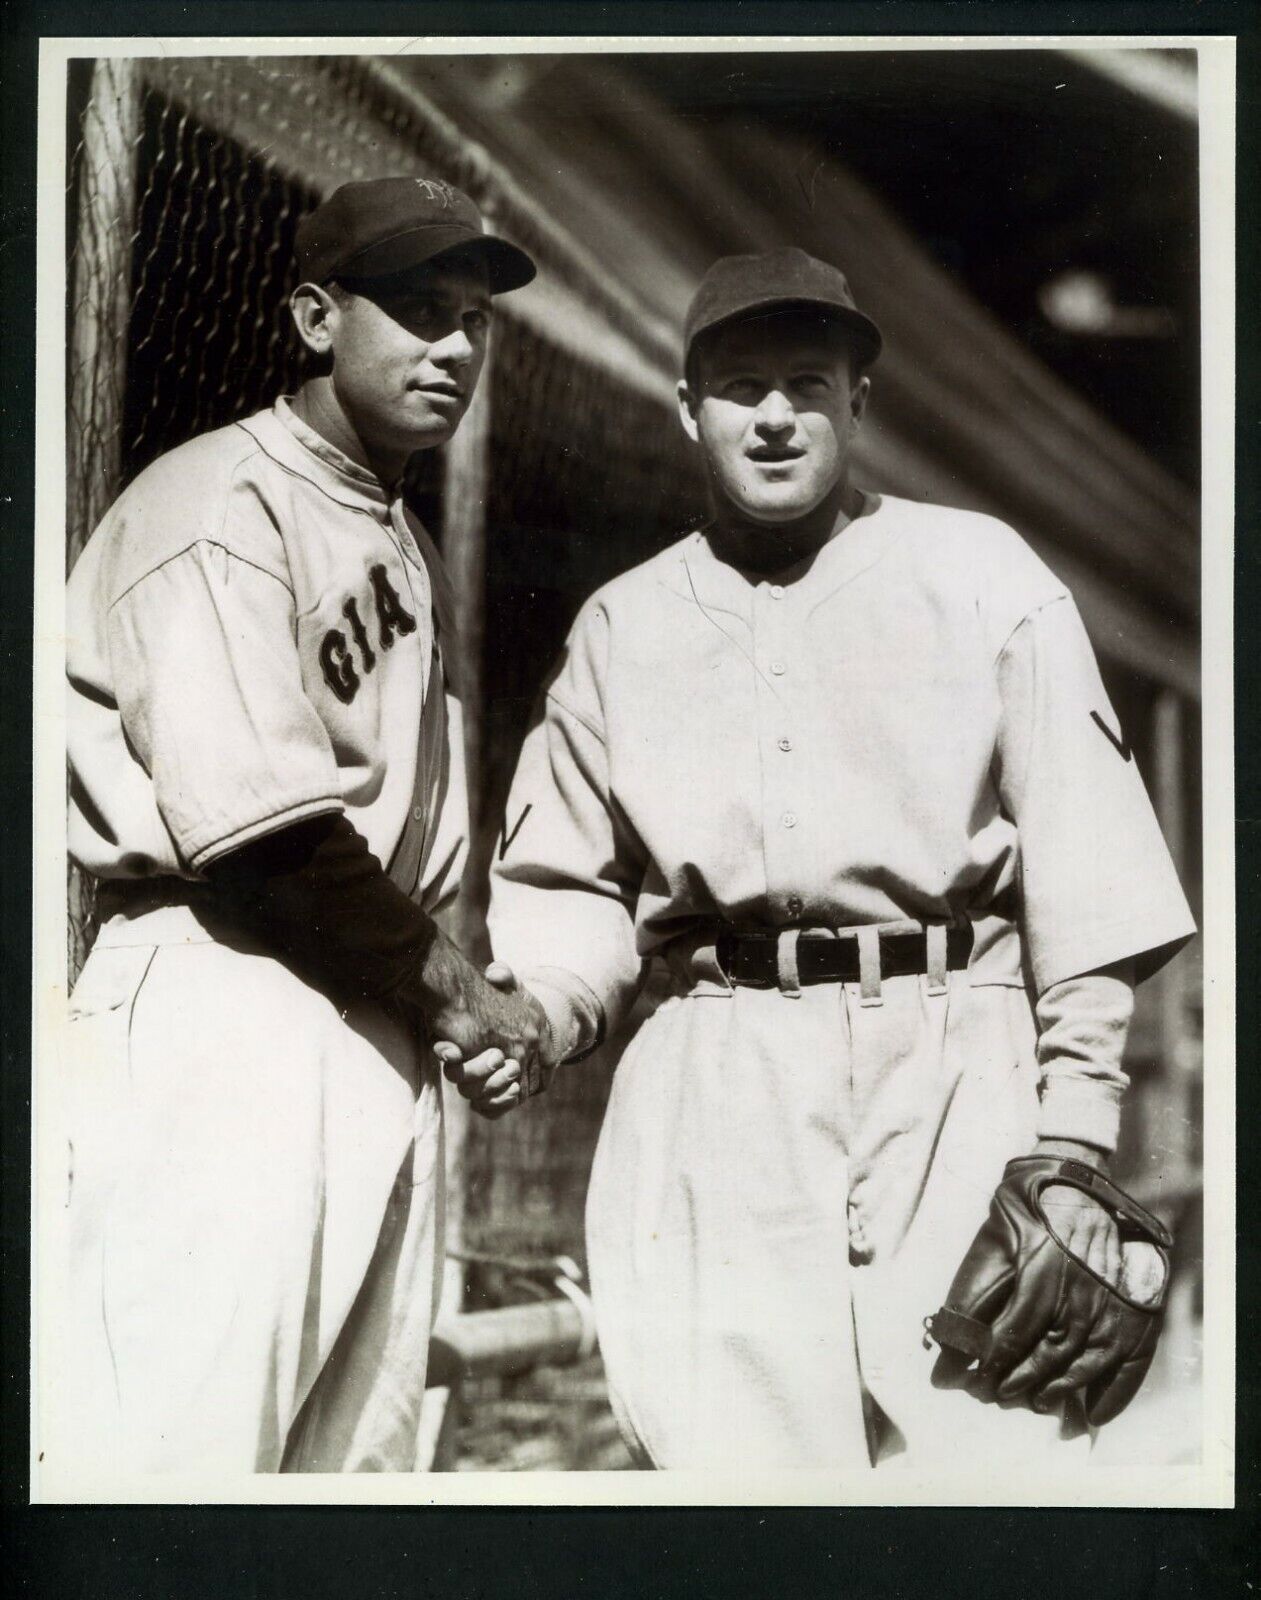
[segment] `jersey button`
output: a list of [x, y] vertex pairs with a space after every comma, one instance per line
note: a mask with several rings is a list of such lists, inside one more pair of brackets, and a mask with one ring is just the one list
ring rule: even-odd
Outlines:
[[791, 739], [787, 737], [782, 737], [777, 741], [779, 750], [786, 753], [791, 752], [793, 747]]
[[785, 663], [780, 660], [773, 660], [770, 664], [770, 670], [773, 675], [778, 676], [784, 675], [786, 668]]
[[801, 915], [804, 909], [804, 905], [802, 899], [796, 895], [788, 896], [786, 904], [788, 914], [792, 917], [797, 917]]
[[779, 600], [783, 598], [784, 592], [783, 586], [776, 584], [770, 587], [769, 592], [772, 599]]
[[422, 822], [424, 819], [424, 812], [422, 807], [416, 807], [413, 811], [413, 819], [417, 822]]
[[783, 826], [788, 829], [796, 828], [798, 821], [798, 817], [793, 811], [785, 811], [782, 816], [781, 821]]

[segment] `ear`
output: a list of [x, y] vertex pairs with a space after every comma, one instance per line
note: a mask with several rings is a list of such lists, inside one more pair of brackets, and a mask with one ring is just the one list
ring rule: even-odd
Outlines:
[[699, 434], [697, 417], [699, 399], [686, 381], [680, 381], [677, 386], [677, 398], [680, 420], [685, 433], [692, 442], [697, 442]]
[[853, 423], [856, 428], [861, 425], [864, 418], [870, 392], [871, 382], [869, 376], [864, 375], [853, 387], [851, 391], [850, 402], [851, 415]]
[[289, 305], [299, 336], [307, 350], [316, 355], [325, 356], [331, 353], [333, 335], [340, 312], [337, 303], [325, 288], [310, 282], [299, 284], [290, 297]]

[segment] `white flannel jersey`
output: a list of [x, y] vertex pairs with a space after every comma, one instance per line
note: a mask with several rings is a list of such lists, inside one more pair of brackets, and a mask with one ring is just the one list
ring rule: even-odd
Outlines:
[[70, 853], [84, 869], [102, 878], [196, 877], [207, 864], [239, 846], [313, 814], [343, 812], [399, 887], [431, 910], [454, 893], [463, 867], [467, 827], [458, 703], [445, 693], [426, 562], [397, 502], [377, 479], [300, 422], [283, 398], [273, 408], [184, 444], [149, 466], [125, 491], [92, 536], [68, 583]]
[[[1071, 595], [1012, 529], [984, 515], [871, 495], [865, 511], [811, 559], [771, 581], [743, 574], [717, 556], [701, 530], [602, 588], [581, 609], [521, 755], [493, 877], [492, 945], [539, 994], [575, 1055], [628, 1015], [648, 959], [674, 939], [719, 919], [746, 927], [825, 927], [970, 917], [977, 931], [969, 982], [1046, 990], [1062, 980], [1135, 956], [1142, 977], [1195, 932], [1190, 911]], [[1074, 1103], [1064, 1122], [1080, 1138], [1090, 1084], [1069, 1073], [1060, 1089]], [[1116, 1084], [1099, 1085], [1101, 1121], [1115, 1123]], [[1048, 1082], [1042, 1132], [1055, 1132], [1055, 1084]]]

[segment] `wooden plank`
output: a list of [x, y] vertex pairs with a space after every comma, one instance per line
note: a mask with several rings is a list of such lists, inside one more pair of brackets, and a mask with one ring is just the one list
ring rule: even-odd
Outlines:
[[[442, 552], [454, 589], [456, 639], [445, 646], [457, 650], [463, 714], [461, 727], [470, 811], [470, 838], [477, 840], [484, 739], [485, 700], [482, 669], [485, 619], [486, 527], [494, 340], [491, 334], [478, 387], [459, 428], [443, 452]], [[466, 1273], [459, 1255], [463, 1242], [467, 1181], [466, 1156], [470, 1111], [466, 1100], [445, 1090], [446, 1250], [439, 1316], [456, 1316], [463, 1302]], [[449, 1385], [429, 1388], [422, 1411], [420, 1460], [438, 1470], [448, 1470], [455, 1445], [455, 1420], [446, 1413], [459, 1408], [458, 1373]], [[484, 906], [468, 871], [444, 929], [466, 951], [485, 954]]]
[[555, 1299], [439, 1319], [430, 1348], [428, 1383], [443, 1385], [462, 1379], [521, 1374], [541, 1365], [564, 1365], [584, 1358], [591, 1352], [585, 1345], [583, 1320], [576, 1306], [567, 1299]]
[[[1160, 1076], [1152, 1091], [1167, 1104], [1167, 1115], [1162, 1119], [1168, 1134], [1164, 1177], [1170, 1185], [1186, 1184], [1196, 1165], [1193, 1095], [1199, 1071], [1198, 1052], [1189, 1014], [1185, 954], [1178, 955], [1157, 974], [1160, 1050]], [[1153, 802], [1170, 852], [1180, 876], [1184, 876], [1188, 851], [1187, 787], [1184, 760], [1184, 709], [1179, 696], [1169, 689], [1158, 694], [1153, 710]]]
[[135, 61], [114, 57], [95, 62], [83, 122], [77, 205], [78, 230], [74, 261], [69, 336], [67, 455], [67, 571], [72, 567], [85, 542], [117, 494], [121, 467], [121, 427], [131, 290], [130, 260], [136, 213], [136, 149], [140, 128], [139, 78]]
[[[131, 254], [137, 199], [136, 147], [140, 131], [140, 81], [135, 62], [113, 57], [95, 62], [83, 119], [77, 193], [77, 233], [72, 273], [68, 339], [66, 455], [67, 492], [66, 571], [71, 571], [88, 538], [118, 493], [121, 474], [121, 431], [131, 290]], [[67, 862], [68, 974], [72, 986], [90, 950], [96, 927], [93, 880]]]

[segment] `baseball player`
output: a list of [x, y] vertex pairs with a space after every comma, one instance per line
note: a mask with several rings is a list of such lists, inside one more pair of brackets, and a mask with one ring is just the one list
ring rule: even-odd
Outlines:
[[[863, 491], [849, 470], [882, 338], [834, 267], [790, 249], [716, 262], [687, 314], [680, 417], [707, 470], [713, 518], [668, 550], [603, 587], [582, 607], [520, 759], [492, 890], [492, 943], [548, 1012], [548, 1058], [578, 1059], [626, 1019], [651, 958], [665, 958], [676, 987], [629, 1044], [616, 1073], [591, 1178], [587, 1219], [593, 1294], [615, 1410], [643, 1464], [783, 1467], [1012, 1460], [1089, 1445], [1089, 1421], [1117, 1404], [1082, 1406], [1082, 1384], [1101, 1373], [1101, 1313], [1066, 1310], [1052, 1289], [1000, 1326], [976, 1370], [944, 1370], [923, 1323], [951, 1295], [957, 1313], [980, 1306], [987, 1212], [1008, 1206], [1025, 1158], [1072, 1181], [1050, 1187], [1036, 1225], [1087, 1264], [1081, 1282], [1118, 1282], [1122, 1232], [1090, 1191], [1116, 1141], [1133, 987], [1193, 933], [1188, 909], [1071, 596], [1014, 531], [990, 517]], [[456, 1061], [448, 1070], [491, 1107], [507, 1094], [499, 1051]]]
[[439, 558], [400, 490], [409, 457], [451, 439], [479, 381], [494, 296], [528, 283], [535, 269], [523, 251], [486, 233], [473, 202], [444, 183], [402, 177], [344, 185], [300, 224], [296, 244], [301, 280], [289, 303], [312, 373], [291, 399], [170, 451], [132, 482], [91, 537], [68, 589], [70, 852], [101, 884], [102, 929], [72, 996], [67, 1076], [65, 1344], [52, 1384], [62, 1398], [65, 1432], [52, 1443], [77, 1463], [145, 1471], [412, 1470], [441, 1254], [443, 1109], [427, 1029], [530, 1062], [540, 1029], [529, 1002], [494, 990], [434, 926], [433, 915], [453, 897], [464, 860], [465, 808], [457, 702], [449, 694], [451, 599]]

